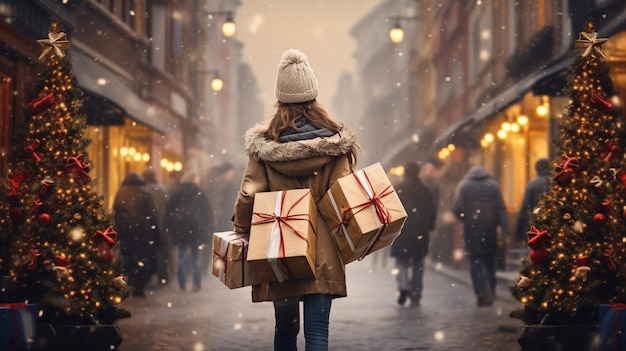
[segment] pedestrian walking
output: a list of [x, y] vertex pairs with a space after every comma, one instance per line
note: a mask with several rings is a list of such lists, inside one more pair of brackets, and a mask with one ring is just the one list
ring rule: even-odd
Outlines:
[[[358, 146], [355, 134], [347, 127], [331, 118], [322, 106], [317, 102], [318, 84], [308, 59], [301, 51], [291, 49], [284, 52], [281, 57], [275, 83], [276, 109], [270, 120], [247, 131], [245, 138], [245, 149], [248, 156], [248, 161], [234, 208], [234, 224], [236, 232], [248, 232], [251, 225], [254, 198], [256, 192], [309, 188], [315, 203], [319, 202], [329, 188], [338, 178], [348, 175], [355, 170]], [[281, 283], [263, 283], [252, 287], [252, 302], [273, 301], [275, 314], [274, 350], [287, 351], [296, 350], [300, 321], [299, 301], [303, 301], [304, 319], [304, 333], [307, 350], [328, 350], [329, 320], [332, 299], [347, 296], [346, 287], [345, 268], [335, 244], [324, 221], [318, 219], [316, 227], [316, 276], [310, 279], [287, 280]]]
[[493, 304], [495, 296], [496, 280], [496, 252], [503, 243], [508, 234], [508, 223], [506, 207], [498, 184], [482, 166], [472, 166], [457, 187], [453, 201], [453, 213], [463, 224], [463, 234], [466, 251], [469, 257], [470, 274], [478, 306], [489, 306]]
[[[155, 205], [156, 215], [159, 228], [163, 229], [163, 219], [166, 203], [168, 199], [168, 189], [166, 185], [157, 181], [155, 172], [153, 168], [146, 168], [142, 174], [142, 177], [154, 201]], [[167, 285], [169, 281], [169, 270], [171, 259], [171, 241], [165, 230], [160, 230], [160, 244], [156, 254], [156, 271], [159, 285]]]
[[407, 162], [404, 167], [404, 178], [395, 188], [401, 201], [408, 210], [408, 215], [401, 234], [395, 240], [391, 247], [391, 256], [396, 258], [397, 278], [399, 296], [397, 301], [399, 305], [404, 305], [408, 297], [412, 306], [418, 306], [422, 296], [423, 284], [424, 260], [428, 252], [430, 240], [430, 233], [435, 227], [437, 211], [437, 204], [431, 191], [422, 181], [419, 176], [420, 168], [418, 164], [413, 162]]
[[546, 158], [541, 158], [535, 162], [536, 177], [529, 181], [525, 188], [522, 203], [519, 211], [515, 229], [515, 239], [518, 244], [527, 244], [527, 233], [529, 230], [529, 220], [530, 214], [538, 205], [541, 195], [550, 190], [550, 183], [553, 177], [550, 170], [550, 161]]
[[124, 265], [124, 269], [130, 286], [134, 288], [133, 296], [145, 296], [145, 288], [156, 269], [156, 253], [160, 244], [159, 240], [160, 236], [159, 231], [156, 206], [147, 186], [138, 173], [130, 172], [126, 176], [116, 194], [113, 207], [115, 227], [118, 233]]
[[178, 262], [177, 275], [180, 291], [186, 291], [188, 257], [191, 253], [191, 265], [193, 286], [192, 290], [196, 292], [201, 289], [202, 273], [200, 260], [201, 256], [201, 251], [205, 248], [213, 231], [211, 206], [205, 193], [199, 187], [199, 176], [194, 173], [188, 172], [182, 175], [180, 182], [170, 197], [166, 205], [164, 221], [165, 229], [172, 240], [172, 244], [178, 248]]

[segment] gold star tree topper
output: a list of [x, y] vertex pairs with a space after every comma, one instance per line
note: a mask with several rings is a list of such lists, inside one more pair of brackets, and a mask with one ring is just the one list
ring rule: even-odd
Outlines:
[[597, 37], [598, 33], [594, 31], [594, 27], [591, 21], [587, 23], [587, 27], [584, 31], [579, 34], [579, 38], [577, 39], [575, 44], [575, 48], [581, 49], [581, 56], [585, 57], [591, 54], [592, 56], [607, 59], [606, 54], [602, 51], [601, 45], [609, 39], [605, 38], [598, 39]]
[[36, 41], [44, 48], [42, 52], [39, 57], [39, 60], [44, 61], [49, 55], [54, 54], [60, 58], [65, 57], [65, 50], [69, 49], [70, 45], [66, 33], [62, 32], [58, 23], [54, 22], [51, 25], [51, 32], [48, 33], [48, 39], [41, 39]]

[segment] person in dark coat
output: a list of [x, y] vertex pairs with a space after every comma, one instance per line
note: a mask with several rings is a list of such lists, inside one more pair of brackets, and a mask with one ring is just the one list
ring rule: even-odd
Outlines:
[[156, 253], [158, 249], [160, 236], [155, 203], [146, 185], [138, 173], [130, 172], [125, 178], [116, 194], [113, 207], [115, 228], [118, 231], [125, 272], [129, 283], [134, 289], [134, 296], [145, 296], [145, 288], [156, 269]]
[[212, 225], [213, 221], [211, 207], [207, 196], [199, 187], [199, 176], [193, 173], [185, 173], [176, 189], [171, 195], [166, 205], [164, 222], [166, 231], [171, 238], [173, 245], [178, 246], [178, 283], [181, 291], [186, 291], [187, 271], [187, 258], [190, 251], [191, 255], [191, 262], [193, 286], [193, 291], [198, 292], [201, 287], [201, 277], [200, 250], [204, 249], [212, 232]]
[[432, 192], [419, 178], [420, 168], [417, 163], [409, 162], [404, 166], [404, 180], [395, 187], [401, 201], [409, 213], [401, 234], [391, 246], [391, 256], [396, 258], [396, 266], [398, 270], [397, 280], [399, 293], [398, 304], [404, 305], [410, 295], [411, 305], [419, 305], [423, 288], [424, 259], [428, 253], [430, 238], [430, 231], [434, 230], [437, 212], [437, 204]]
[[[155, 203], [156, 212], [159, 228], [163, 228], [163, 217], [167, 200], [169, 195], [168, 189], [166, 185], [157, 181], [155, 172], [153, 168], [146, 168], [142, 174], [143, 179], [146, 184], [148, 189], [152, 196]], [[161, 239], [160, 240], [161, 245], [157, 251], [156, 268], [159, 283], [163, 285], [167, 285], [169, 281], [169, 270], [171, 259], [170, 251], [171, 247], [171, 242], [167, 235], [165, 230], [160, 230]]]
[[498, 184], [482, 166], [474, 166], [466, 174], [457, 187], [453, 201], [453, 213], [463, 224], [463, 233], [466, 252], [469, 254], [470, 274], [478, 306], [489, 306], [493, 304], [495, 298], [496, 276], [496, 266], [495, 257], [496, 251], [508, 234], [508, 221], [506, 207]]
[[529, 218], [530, 214], [537, 206], [542, 194], [549, 191], [553, 176], [550, 169], [550, 161], [546, 158], [542, 158], [536, 161], [535, 166], [537, 176], [528, 182], [525, 188], [522, 203], [520, 208], [516, 224], [515, 237], [516, 241], [526, 243], [527, 241], [527, 233], [529, 230]]

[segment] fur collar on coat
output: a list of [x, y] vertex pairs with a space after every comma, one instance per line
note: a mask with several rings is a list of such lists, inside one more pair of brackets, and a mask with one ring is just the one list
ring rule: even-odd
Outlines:
[[353, 131], [344, 126], [340, 132], [332, 136], [325, 138], [318, 137], [313, 139], [306, 140], [285, 142], [281, 143], [275, 140], [267, 139], [266, 134], [268, 123], [263, 124], [258, 124], [247, 131], [244, 138], [245, 142], [245, 151], [250, 158], [267, 162], [281, 162], [305, 159], [322, 156], [337, 156], [346, 154], [351, 150], [357, 148], [357, 138]]

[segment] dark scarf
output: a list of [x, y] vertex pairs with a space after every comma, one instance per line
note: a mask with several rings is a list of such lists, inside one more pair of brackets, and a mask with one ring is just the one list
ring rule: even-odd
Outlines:
[[336, 134], [326, 128], [321, 128], [311, 124], [306, 118], [302, 117], [295, 121], [296, 129], [290, 127], [283, 131], [278, 139], [279, 142], [297, 141], [304, 140], [308, 140], [313, 139], [319, 137], [329, 137]]

